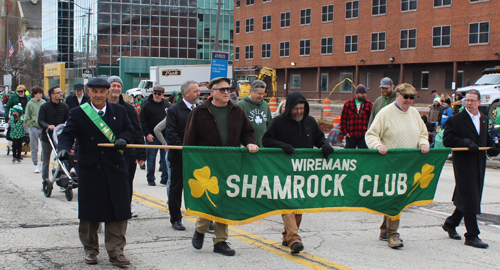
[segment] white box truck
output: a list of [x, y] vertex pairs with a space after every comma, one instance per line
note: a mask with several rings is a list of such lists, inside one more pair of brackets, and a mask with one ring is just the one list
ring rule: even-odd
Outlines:
[[[208, 82], [210, 78], [211, 65], [173, 65], [169, 66], [150, 66], [150, 76], [148, 80], [141, 80], [137, 88], [133, 88], [126, 91], [127, 94], [135, 96], [141, 93], [144, 97], [148, 97], [152, 93], [154, 85], [160, 85], [165, 88], [165, 95], [167, 96], [171, 95], [172, 91], [175, 90], [179, 93], [182, 84], [189, 80], [193, 80], [199, 83]], [[208, 88], [204, 86], [200, 86], [200, 90], [201, 94], [206, 96], [210, 95]], [[232, 66], [228, 65], [228, 77], [232, 77]]]

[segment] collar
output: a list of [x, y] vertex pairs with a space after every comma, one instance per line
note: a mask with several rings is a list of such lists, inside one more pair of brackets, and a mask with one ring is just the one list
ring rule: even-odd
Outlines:
[[192, 104], [190, 103], [186, 100], [185, 99], [184, 97], [183, 99], [182, 99], [188, 109], [189, 108], [191, 110], [192, 110], [192, 106], [196, 107], [196, 104]]
[[478, 115], [474, 115], [465, 108], [465, 109], [469, 115], [472, 119], [476, 118], [480, 118], [480, 115], [479, 110], [477, 114]]
[[103, 108], [103, 109], [100, 110], [95, 107], [92, 103], [93, 102], [89, 102], [92, 107], [96, 112], [97, 114], [99, 111], [103, 111], [104, 114], [103, 115], [106, 113], [107, 105], [106, 103], [104, 107]]

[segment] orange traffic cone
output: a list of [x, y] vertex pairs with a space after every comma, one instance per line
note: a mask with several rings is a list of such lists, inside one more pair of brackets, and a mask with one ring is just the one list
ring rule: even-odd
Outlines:
[[276, 112], [277, 110], [277, 106], [278, 106], [277, 102], [277, 98], [273, 97], [272, 99], [271, 97], [269, 104], [271, 112]]

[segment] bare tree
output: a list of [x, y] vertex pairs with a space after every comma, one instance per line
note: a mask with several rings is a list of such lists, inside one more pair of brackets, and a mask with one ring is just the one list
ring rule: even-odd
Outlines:
[[0, 60], [3, 64], [0, 67], [0, 69], [6, 73], [12, 75], [12, 88], [10, 89], [15, 89], [19, 83], [21, 75], [30, 75], [31, 71], [31, 64], [34, 59], [34, 55], [28, 51], [18, 51], [12, 56], [6, 60], [4, 56]]

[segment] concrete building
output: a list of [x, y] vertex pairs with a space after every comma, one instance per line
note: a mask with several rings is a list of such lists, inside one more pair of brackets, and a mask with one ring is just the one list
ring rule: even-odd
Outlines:
[[[157, 65], [196, 64], [209, 64], [215, 36], [217, 0], [80, 0], [70, 1], [44, 0], [44, 18], [51, 27], [44, 30], [44, 50], [47, 54], [46, 68], [52, 63], [65, 62], [65, 72], [56, 72], [51, 84], [58, 82], [57, 74], [66, 74], [65, 83], [71, 91], [73, 83], [83, 81], [82, 72], [86, 68], [92, 69], [94, 76], [106, 76], [117, 75], [123, 79], [124, 91], [137, 85], [140, 79], [149, 77], [149, 67]], [[222, 0], [219, 41], [219, 51], [232, 52], [233, 7], [235, 3], [231, 0]], [[91, 15], [88, 20], [89, 7]], [[87, 47], [87, 36], [89, 40]]]
[[405, 82], [413, 84], [418, 90], [417, 103], [431, 103], [430, 90], [435, 89], [440, 93], [453, 93], [452, 85], [456, 88], [471, 84], [480, 77], [482, 69], [500, 65], [500, 1], [486, 0], [438, 0], [430, 1], [408, 0], [388, 1], [384, 0], [362, 1], [328, 0], [305, 1], [265, 0], [235, 1], [235, 32], [233, 58], [236, 79], [242, 79], [251, 74], [257, 74], [261, 66], [277, 69], [278, 97], [285, 97], [289, 91], [301, 91], [310, 99], [326, 98], [344, 100], [351, 98], [353, 94], [352, 84], [346, 78], [357, 84], [365, 84], [369, 90], [368, 98], [373, 100], [381, 94], [378, 88], [380, 79], [388, 75], [397, 83]]

